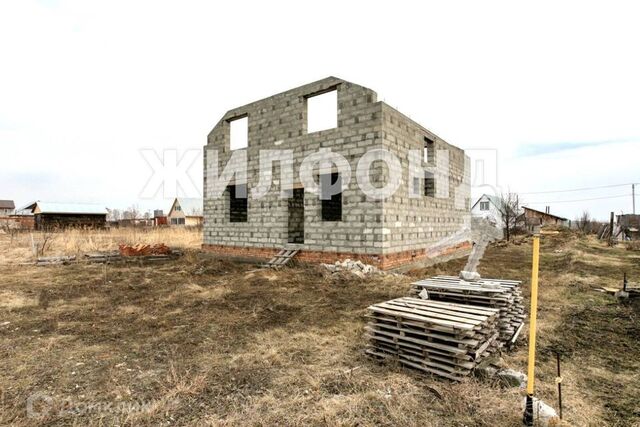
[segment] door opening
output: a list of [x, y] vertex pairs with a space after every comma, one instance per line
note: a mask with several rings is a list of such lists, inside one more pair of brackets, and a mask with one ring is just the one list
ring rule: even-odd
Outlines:
[[291, 196], [288, 200], [288, 243], [294, 243], [299, 244], [304, 243], [304, 188], [297, 188], [293, 190], [292, 198]]

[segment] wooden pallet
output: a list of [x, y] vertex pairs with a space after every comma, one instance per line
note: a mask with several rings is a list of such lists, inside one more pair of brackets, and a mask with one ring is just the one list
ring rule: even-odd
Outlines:
[[265, 267], [269, 267], [271, 268], [283, 266], [290, 262], [295, 256], [300, 251], [297, 249], [282, 249], [279, 253], [274, 256], [269, 262], [265, 264]]
[[375, 304], [369, 307], [368, 323], [365, 329], [369, 343], [366, 350], [367, 354], [378, 359], [389, 360], [450, 379], [459, 380], [470, 373], [484, 356], [497, 347], [499, 310], [494, 308], [473, 306], [407, 297]]
[[499, 325], [499, 340], [500, 346], [513, 343], [512, 337], [516, 336], [525, 318], [523, 300], [520, 288], [521, 281], [498, 279], [480, 279], [476, 281], [465, 281], [453, 276], [437, 276], [427, 279], [412, 283], [414, 293], [417, 295], [425, 289], [430, 299], [477, 306], [482, 307], [489, 307], [498, 309], [500, 314]]

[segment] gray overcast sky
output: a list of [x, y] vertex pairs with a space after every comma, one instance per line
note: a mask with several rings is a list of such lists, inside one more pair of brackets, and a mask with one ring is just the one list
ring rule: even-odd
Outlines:
[[[387, 102], [453, 144], [463, 148], [497, 150], [499, 185], [522, 193], [639, 182], [640, 106], [639, 7], [632, 2], [535, 2], [525, 6], [520, 2], [345, 2], [285, 2], [41, 1], [18, 0], [0, 2], [0, 198], [15, 199], [18, 205], [34, 200], [99, 202], [115, 208], [137, 203], [143, 208], [168, 208], [169, 201], [137, 199], [151, 173], [139, 149], [201, 149], [211, 128], [228, 109], [331, 75], [369, 87]], [[550, 202], [552, 212], [573, 218], [585, 208], [602, 219], [611, 211], [631, 211], [630, 186], [576, 192], [523, 195], [527, 203]], [[611, 196], [621, 197], [583, 202], [556, 203], [560, 200], [576, 200]], [[201, 163], [193, 168], [193, 178], [201, 188]]]

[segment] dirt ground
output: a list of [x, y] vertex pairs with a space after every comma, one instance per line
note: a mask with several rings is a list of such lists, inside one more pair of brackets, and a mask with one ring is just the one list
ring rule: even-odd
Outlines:
[[[400, 275], [378, 275], [362, 279], [347, 272], [332, 274], [317, 266], [297, 266], [277, 271], [203, 257], [194, 248], [179, 260], [157, 265], [78, 265], [39, 267], [19, 265], [0, 265], [0, 425], [355, 425], [488, 426], [521, 425], [523, 391], [473, 378], [455, 384], [396, 366], [381, 364], [364, 356], [364, 317], [367, 305], [408, 294], [411, 280], [435, 274], [456, 274], [465, 263], [461, 259]], [[608, 247], [595, 240], [567, 232], [542, 238], [536, 394], [556, 408], [555, 351], [562, 352], [563, 388], [563, 413], [566, 425], [640, 425], [640, 329], [638, 305], [619, 305], [612, 296], [592, 291], [592, 286], [620, 287], [624, 270], [633, 282], [640, 282], [640, 252]], [[483, 276], [524, 280], [528, 305], [531, 241], [522, 238], [515, 243], [493, 245], [487, 252], [479, 268]], [[517, 348], [502, 355], [505, 365], [526, 372], [526, 330]], [[13, 251], [8, 237], [0, 235], [0, 254]]]

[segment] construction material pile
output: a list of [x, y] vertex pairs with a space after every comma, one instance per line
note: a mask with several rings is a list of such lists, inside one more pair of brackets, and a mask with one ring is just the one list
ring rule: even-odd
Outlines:
[[162, 255], [169, 255], [172, 253], [170, 248], [161, 242], [160, 244], [154, 244], [156, 245], [142, 244], [133, 245], [119, 244], [119, 251], [122, 256], [139, 256]]
[[348, 271], [360, 277], [364, 277], [364, 276], [369, 274], [380, 273], [377, 267], [372, 265], [366, 264], [361, 261], [357, 260], [355, 261], [348, 258], [342, 261], [337, 261], [333, 264], [321, 264], [323, 267], [332, 272]]
[[499, 309], [499, 329], [500, 333], [499, 340], [500, 347], [506, 344], [515, 342], [522, 328], [524, 317], [524, 310], [523, 299], [520, 288], [521, 282], [512, 280], [496, 279], [480, 279], [472, 281], [466, 281], [453, 276], [436, 276], [429, 279], [421, 280], [413, 283], [412, 287], [415, 294], [431, 300], [468, 304], [478, 307], [486, 307]]
[[497, 309], [442, 302], [410, 297], [404, 297], [369, 306], [368, 323], [366, 329], [369, 342], [365, 353], [379, 358], [394, 360], [404, 365], [454, 380], [459, 380], [470, 373], [481, 360], [497, 347], [498, 327], [498, 313]]

